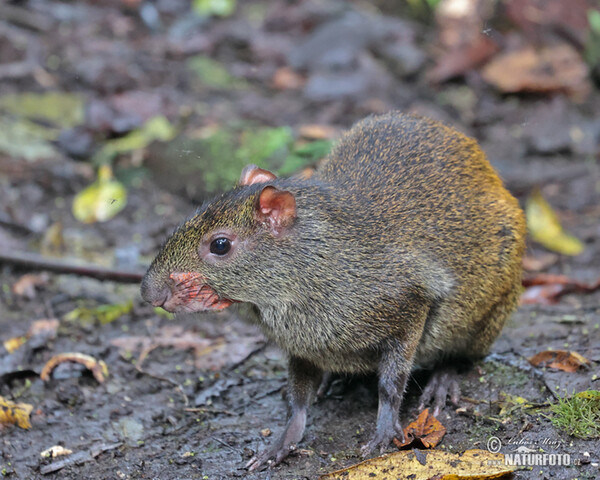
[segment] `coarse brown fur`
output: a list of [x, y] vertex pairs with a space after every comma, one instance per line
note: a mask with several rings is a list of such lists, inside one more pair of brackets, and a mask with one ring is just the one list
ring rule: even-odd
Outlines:
[[[256, 219], [257, 202], [266, 184], [241, 185], [201, 208], [172, 235], [151, 266], [142, 286], [146, 299], [163, 286], [172, 272], [201, 272], [210, 286], [224, 298], [253, 304], [257, 321], [266, 336], [286, 351], [295, 364], [311, 365], [317, 373], [296, 388], [303, 390], [297, 399], [300, 420], [285, 430], [297, 442], [299, 429], [303, 431], [308, 397], [303, 386], [322, 372], [380, 372], [380, 409], [375, 444], [386, 442], [399, 425], [393, 424], [394, 410], [399, 408], [407, 377], [415, 366], [433, 366], [447, 358], [477, 359], [485, 355], [518, 302], [526, 222], [517, 202], [504, 187], [475, 141], [454, 130], [429, 119], [394, 112], [360, 121], [341, 140], [311, 179], [274, 179], [267, 184], [294, 196], [296, 212], [293, 223], [277, 236]], [[198, 255], [199, 246], [214, 231], [234, 232], [240, 243], [230, 260], [208, 265]], [[290, 443], [282, 437], [277, 448], [288, 448]], [[291, 374], [293, 378], [301, 376], [297, 367]], [[268, 455], [281, 459], [274, 450]]]

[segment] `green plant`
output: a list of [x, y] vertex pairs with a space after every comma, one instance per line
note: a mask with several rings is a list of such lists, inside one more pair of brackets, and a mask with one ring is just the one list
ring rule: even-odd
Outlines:
[[550, 419], [554, 426], [573, 436], [584, 439], [600, 438], [600, 392], [592, 390], [580, 392], [569, 397], [559, 398], [557, 403], [553, 404], [549, 409], [553, 414]]

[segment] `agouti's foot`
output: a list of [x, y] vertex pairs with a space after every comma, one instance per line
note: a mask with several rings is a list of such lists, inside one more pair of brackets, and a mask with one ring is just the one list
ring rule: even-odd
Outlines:
[[378, 428], [370, 441], [361, 448], [361, 454], [363, 458], [367, 457], [378, 447], [381, 454], [387, 449], [394, 438], [396, 438], [401, 442], [405, 441], [403, 430], [399, 422], [397, 422], [393, 425], [388, 426], [391, 428], [380, 429]]
[[450, 397], [450, 401], [453, 406], [458, 406], [460, 398], [460, 390], [458, 374], [454, 368], [445, 368], [434, 371], [420, 398], [419, 407], [420, 411], [432, 404], [432, 414], [436, 418], [446, 405], [448, 395]]
[[245, 467], [249, 471], [253, 471], [265, 466], [273, 466], [278, 464], [290, 454], [296, 447], [295, 445], [283, 446], [278, 441], [275, 445], [260, 453], [251, 458]]

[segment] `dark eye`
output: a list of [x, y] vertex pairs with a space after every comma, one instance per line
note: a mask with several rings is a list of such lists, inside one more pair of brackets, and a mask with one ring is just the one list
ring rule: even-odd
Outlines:
[[210, 252], [217, 255], [225, 255], [230, 251], [231, 247], [231, 242], [228, 238], [220, 237], [212, 241], [210, 245]]

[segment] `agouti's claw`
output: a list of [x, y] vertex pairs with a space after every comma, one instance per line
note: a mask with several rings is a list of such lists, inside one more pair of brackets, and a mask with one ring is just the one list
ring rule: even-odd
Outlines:
[[244, 467], [249, 471], [254, 471], [265, 465], [269, 467], [277, 465], [291, 453], [295, 448], [294, 444], [286, 448], [284, 447], [274, 447], [252, 457]]
[[432, 375], [420, 398], [419, 407], [420, 411], [432, 403], [432, 414], [436, 418], [444, 408], [446, 404], [449, 395], [451, 405], [458, 406], [460, 399], [460, 387], [458, 381], [458, 374], [455, 369], [448, 368], [435, 371]]
[[378, 446], [380, 453], [383, 453], [387, 449], [394, 438], [396, 438], [402, 442], [404, 442], [404, 434], [402, 429], [398, 423], [395, 428], [388, 431], [380, 432], [376, 432], [368, 443], [361, 447], [361, 456], [364, 458], [368, 457]]

